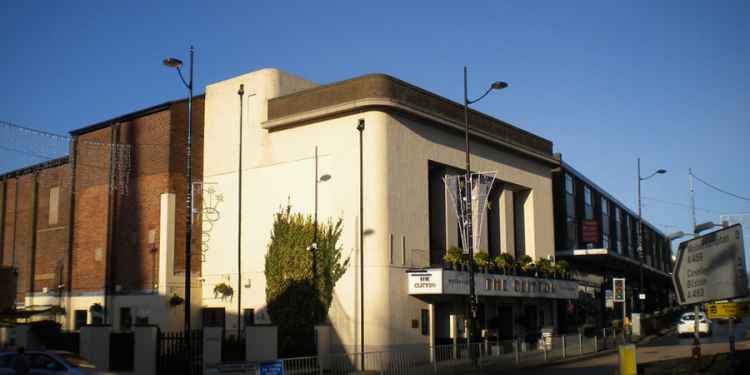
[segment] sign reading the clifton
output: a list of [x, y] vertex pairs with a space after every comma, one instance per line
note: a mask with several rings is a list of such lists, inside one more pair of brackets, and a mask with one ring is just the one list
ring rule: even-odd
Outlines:
[[[577, 295], [577, 284], [573, 281], [490, 274], [476, 274], [475, 279], [475, 286], [477, 294], [487, 296], [518, 297], [554, 298], [563, 299], [575, 299]], [[426, 270], [414, 271], [409, 273], [409, 294], [414, 295], [439, 294], [449, 294], [468, 295], [469, 287], [468, 273], [439, 269], [428, 269]]]

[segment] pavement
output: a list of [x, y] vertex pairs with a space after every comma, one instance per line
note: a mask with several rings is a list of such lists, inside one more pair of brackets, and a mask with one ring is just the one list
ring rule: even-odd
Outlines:
[[[714, 323], [712, 335], [701, 339], [702, 360], [699, 364], [691, 360], [692, 337], [678, 337], [673, 328], [659, 335], [647, 337], [637, 343], [637, 361], [646, 375], [657, 374], [683, 375], [696, 373], [705, 374], [750, 374], [742, 367], [740, 371], [737, 366], [746, 366], [750, 366], [750, 318], [735, 327], [736, 350], [737, 350], [735, 373], [731, 369], [728, 355], [729, 347], [729, 336], [728, 325]], [[617, 348], [604, 351], [571, 359], [491, 372], [486, 371], [482, 374], [507, 374], [522, 373], [526, 375], [567, 375], [617, 374], [619, 361]]]

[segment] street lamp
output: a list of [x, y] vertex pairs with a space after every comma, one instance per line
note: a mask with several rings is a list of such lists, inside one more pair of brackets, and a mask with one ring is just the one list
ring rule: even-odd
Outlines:
[[163, 64], [168, 67], [176, 69], [182, 82], [188, 90], [188, 109], [186, 138], [186, 222], [185, 277], [184, 318], [184, 328], [189, 331], [191, 328], [191, 318], [190, 314], [191, 302], [191, 266], [192, 218], [192, 200], [193, 196], [192, 185], [192, 111], [193, 85], [193, 64], [194, 48], [190, 45], [189, 54], [190, 63], [189, 70], [189, 80], [185, 82], [181, 69], [183, 62], [176, 58], [167, 58], [163, 60]]
[[[468, 85], [467, 81], [468, 69], [464, 65], [464, 114], [465, 136], [465, 157], [466, 161], [465, 176], [465, 203], [468, 208], [465, 212], [464, 225], [466, 248], [468, 248], [469, 288], [469, 324], [467, 337], [469, 345], [471, 344], [475, 328], [477, 309], [477, 303], [475, 289], [475, 282], [473, 262], [472, 213], [472, 188], [470, 158], [469, 123], [469, 105], [478, 102], [494, 90], [499, 90], [509, 87], [506, 82], [497, 81], [491, 84], [489, 88], [480, 96], [476, 99], [472, 100], [468, 99]], [[476, 368], [476, 358], [474, 351], [470, 349], [470, 355], [473, 363]]]
[[[668, 171], [664, 169], [659, 169], [652, 173], [646, 177], [641, 177], [640, 162], [640, 158], [637, 158], [637, 171], [638, 175], [637, 188], [637, 193], [638, 207], [637, 213], [638, 217], [637, 234], [639, 261], [640, 284], [639, 285], [641, 292], [644, 288], [644, 276], [643, 269], [644, 255], [642, 229], [642, 218], [641, 181], [643, 181], [651, 178], [658, 174], [664, 174]], [[639, 294], [638, 303], [638, 312], [643, 311], [643, 303], [641, 300]]]
[[315, 174], [314, 197], [314, 217], [313, 228], [314, 230], [312, 243], [306, 249], [311, 252], [312, 258], [312, 267], [313, 285], [315, 285], [317, 273], [317, 265], [316, 252], [318, 248], [318, 184], [330, 180], [331, 177], [328, 173], [318, 177], [318, 147], [315, 146], [314, 160], [315, 166]]

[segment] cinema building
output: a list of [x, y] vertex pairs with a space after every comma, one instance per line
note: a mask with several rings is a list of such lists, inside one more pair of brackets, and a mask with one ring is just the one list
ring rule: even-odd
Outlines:
[[[203, 164], [204, 206], [213, 204], [213, 220], [204, 219], [203, 307], [214, 317], [227, 316], [222, 324], [229, 330], [237, 330], [237, 320], [228, 316], [243, 314], [242, 325], [272, 323], [266, 309], [264, 259], [270, 238], [274, 212], [290, 203], [293, 210], [312, 215], [317, 200], [319, 220], [343, 219], [342, 247], [352, 263], [336, 287], [329, 314], [334, 350], [359, 351], [360, 329], [364, 323], [365, 351], [391, 349], [397, 345], [440, 343], [450, 340], [451, 315], [460, 322], [464, 316], [469, 284], [465, 272], [452, 270], [442, 261], [448, 247], [460, 245], [456, 216], [443, 179], [461, 173], [464, 160], [463, 106], [387, 75], [369, 75], [321, 86], [274, 69], [265, 69], [209, 85], [206, 92], [204, 154]], [[501, 253], [547, 259], [555, 254], [552, 170], [560, 167], [549, 141], [479, 112], [471, 111], [472, 167], [479, 171], [496, 171], [480, 247], [493, 258]], [[476, 284], [481, 303], [480, 328], [498, 328], [507, 338], [558, 325], [558, 310], [577, 294], [575, 281], [477, 273]], [[216, 297], [213, 286], [223, 282], [242, 290], [242, 312], [236, 302]], [[360, 172], [363, 179], [363, 248], [359, 247]], [[242, 256], [240, 273], [236, 264], [238, 227], [242, 232]], [[364, 291], [360, 289], [360, 267], [364, 267]], [[360, 313], [360, 295], [364, 292], [364, 320]], [[242, 145], [242, 169], [238, 174], [240, 141]], [[242, 107], [238, 93], [241, 86], [245, 92]], [[361, 146], [358, 124], [364, 123]], [[242, 192], [238, 191], [240, 172], [242, 176]], [[364, 253], [364, 264], [359, 264], [360, 252]], [[360, 169], [360, 146], [364, 159]], [[315, 178], [326, 175], [326, 182]]]

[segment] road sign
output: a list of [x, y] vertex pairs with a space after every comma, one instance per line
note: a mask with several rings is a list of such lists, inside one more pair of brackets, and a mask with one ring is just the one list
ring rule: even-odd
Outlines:
[[625, 279], [623, 278], [614, 278], [613, 281], [613, 286], [614, 294], [613, 298], [614, 302], [624, 302], [625, 300]]
[[738, 224], [680, 243], [673, 273], [673, 281], [679, 304], [692, 304], [743, 297], [748, 295], [747, 275], [745, 269], [745, 264], [742, 231], [741, 226]]
[[741, 302], [737, 303], [718, 303], [706, 304], [705, 310], [707, 313], [709, 319], [713, 319], [722, 318], [726, 319], [733, 318], [739, 318], [745, 316], [750, 316], [750, 302]]

